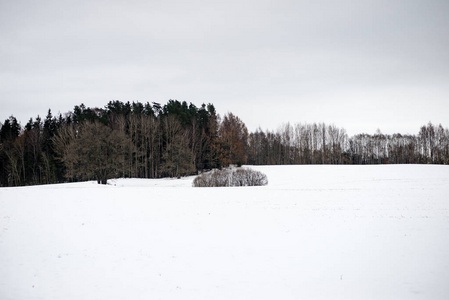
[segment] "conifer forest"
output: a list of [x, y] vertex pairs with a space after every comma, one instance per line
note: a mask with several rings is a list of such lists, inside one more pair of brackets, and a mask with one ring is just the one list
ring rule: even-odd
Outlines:
[[449, 130], [441, 125], [435, 125], [430, 122], [417, 129], [417, 135], [383, 134], [379, 131], [374, 134], [359, 134], [349, 137], [344, 129], [324, 123], [302, 124], [284, 124], [275, 131], [258, 129], [254, 132], [249, 132], [243, 121], [232, 113], [228, 113], [221, 117], [216, 111], [213, 104], [203, 104], [199, 107], [185, 101], [169, 100], [167, 104], [111, 101], [103, 108], [89, 108], [82, 104], [74, 107], [73, 111], [53, 116], [50, 109], [44, 120], [39, 117], [31, 118], [23, 127], [13, 115], [1, 124], [0, 135], [0, 186], [14, 186], [95, 180], [106, 185], [108, 179], [120, 177], [131, 178], [147, 178], [178, 177], [197, 174], [205, 170], [219, 169], [232, 165], [343, 164], [449, 164]]

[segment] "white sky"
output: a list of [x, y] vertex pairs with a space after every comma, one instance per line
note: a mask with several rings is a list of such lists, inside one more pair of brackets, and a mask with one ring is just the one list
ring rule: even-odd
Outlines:
[[229, 111], [240, 117], [251, 131], [258, 127], [273, 130], [285, 122], [323, 122], [345, 128], [350, 135], [363, 132], [374, 133], [378, 127], [384, 133], [418, 133], [420, 126], [430, 122], [449, 127], [449, 1], [445, 0], [316, 0], [312, 1], [258, 0], [205, 1], [195, 0], [139, 0], [113, 1], [57, 0], [53, 1], [16, 0], [0, 2], [0, 119], [1, 123], [12, 114], [24, 125], [30, 117], [45, 116], [50, 107], [54, 114], [67, 112], [82, 103], [90, 107], [102, 107], [112, 100], [166, 103], [170, 99], [191, 102], [198, 106], [211, 101], [221, 115]]

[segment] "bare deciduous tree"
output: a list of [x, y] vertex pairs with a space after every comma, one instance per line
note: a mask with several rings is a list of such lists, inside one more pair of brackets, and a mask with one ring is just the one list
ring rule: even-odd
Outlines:
[[76, 129], [67, 127], [60, 131], [54, 140], [56, 145], [56, 149], [60, 155], [67, 171], [66, 176], [76, 180], [88, 180], [95, 179], [99, 183], [106, 184], [108, 179], [119, 174], [122, 169], [125, 162], [124, 157], [126, 146], [128, 142], [128, 137], [118, 130], [114, 130], [98, 122], [86, 122]]

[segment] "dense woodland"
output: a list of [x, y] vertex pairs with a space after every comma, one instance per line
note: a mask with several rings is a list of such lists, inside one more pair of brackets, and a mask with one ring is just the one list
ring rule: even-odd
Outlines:
[[13, 115], [0, 126], [0, 186], [12, 186], [92, 180], [105, 184], [109, 178], [122, 177], [154, 178], [177, 177], [199, 173], [204, 170], [219, 169], [231, 165], [252, 164], [256, 165], [307, 164], [449, 164], [449, 130], [440, 125], [436, 126], [430, 123], [421, 127], [418, 135], [384, 135], [379, 131], [373, 135], [364, 134], [348, 137], [345, 130], [332, 125], [320, 124], [285, 124], [276, 131], [264, 131], [259, 129], [250, 134], [243, 121], [231, 113], [220, 117], [212, 104], [198, 106], [170, 99], [167, 104], [111, 101], [103, 108], [88, 108], [82, 104], [74, 107], [73, 111], [63, 115], [53, 116], [50, 109], [45, 119], [30, 119], [23, 128]]

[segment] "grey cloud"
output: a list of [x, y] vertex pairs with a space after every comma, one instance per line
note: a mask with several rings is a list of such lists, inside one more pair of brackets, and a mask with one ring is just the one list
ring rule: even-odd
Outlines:
[[[4, 1], [0, 5], [0, 40], [3, 45], [0, 50], [0, 94], [2, 105], [9, 111], [1, 113], [0, 120], [12, 113], [17, 114], [31, 96], [36, 102], [36, 107], [42, 107], [40, 114], [45, 113], [47, 108], [64, 101], [71, 106], [83, 101], [90, 105], [103, 105], [111, 99], [165, 101], [172, 97], [195, 102], [207, 101], [214, 102], [225, 111], [232, 110], [249, 118], [257, 118], [257, 112], [274, 102], [281, 107], [293, 107], [298, 110], [320, 111], [313, 103], [333, 108], [334, 115], [313, 113], [309, 115], [331, 122], [372, 110], [373, 117], [382, 111], [372, 106], [371, 101], [395, 101], [399, 93], [417, 101], [424, 97], [422, 92], [416, 93], [415, 87], [432, 90], [433, 101], [441, 105], [441, 99], [449, 95], [446, 87], [449, 77], [449, 5], [447, 1], [350, 1], [180, 1]], [[272, 121], [278, 123], [296, 117], [286, 112]], [[256, 125], [265, 121], [265, 117], [246, 121]], [[350, 106], [351, 101], [357, 101], [357, 106]], [[295, 118], [306, 118], [303, 114]], [[442, 110], [447, 112], [447, 104]]]

